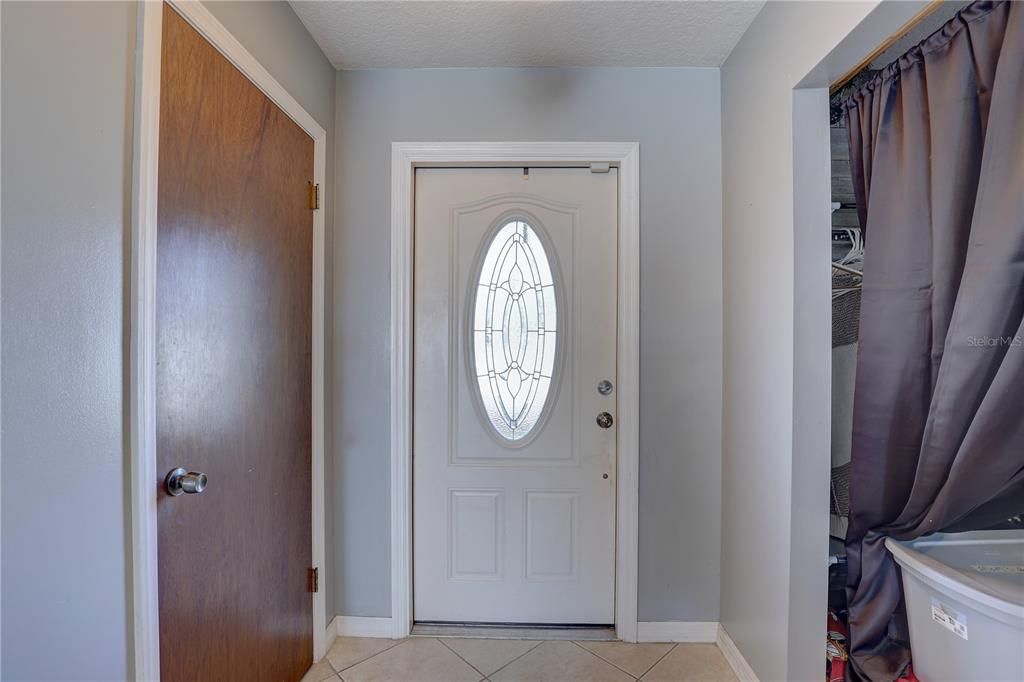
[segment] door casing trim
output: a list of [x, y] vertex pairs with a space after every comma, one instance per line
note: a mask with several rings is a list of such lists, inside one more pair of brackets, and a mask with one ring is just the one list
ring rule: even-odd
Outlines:
[[637, 641], [639, 402], [639, 144], [626, 142], [393, 142], [391, 162], [390, 345], [390, 427], [391, 441], [390, 474], [392, 638], [408, 637], [413, 619], [412, 514], [412, 350], [413, 254], [415, 169], [419, 167], [582, 166], [604, 162], [618, 168], [618, 238], [617, 329], [618, 385], [615, 574], [615, 631], [621, 641]]
[[[152, 0], [138, 0], [133, 146], [133, 153], [129, 351], [130, 403], [129, 426], [131, 509], [131, 598], [133, 675], [136, 680], [158, 680], [160, 675], [157, 531], [157, 510], [154, 483], [158, 478], [156, 452], [156, 265], [159, 129], [162, 23], [163, 2]], [[312, 363], [312, 565], [323, 570], [325, 554], [324, 461], [324, 380], [325, 210], [313, 210]], [[326, 192], [326, 131], [254, 57], [201, 3], [187, 0], [167, 0], [172, 7], [314, 140], [314, 182], [321, 186], [321, 198]], [[328, 647], [324, 588], [313, 594], [313, 660], [322, 658]]]

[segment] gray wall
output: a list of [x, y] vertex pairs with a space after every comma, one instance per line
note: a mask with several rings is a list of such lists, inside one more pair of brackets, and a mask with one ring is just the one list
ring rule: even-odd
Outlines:
[[392, 141], [543, 140], [638, 141], [641, 146], [641, 384], [639, 616], [641, 620], [716, 621], [719, 615], [721, 347], [721, 150], [719, 73], [717, 69], [469, 69], [461, 70], [377, 70], [337, 73], [337, 219], [333, 255], [334, 297], [333, 376], [335, 583], [337, 613], [354, 616], [390, 616], [388, 383], [389, 379], [389, 160]]
[[[136, 3], [0, 3], [2, 42], [2, 271], [2, 425], [2, 671], [2, 679], [124, 679], [130, 670], [129, 534], [126, 445], [126, 339], [136, 15]], [[241, 3], [211, 8], [326, 129], [333, 128], [334, 72], [286, 3]]]
[[135, 7], [132, 3], [89, 4], [1, 3], [2, 25], [2, 315], [2, 679], [111, 679], [125, 676], [128, 663], [128, 536], [125, 446], [124, 298], [129, 211]]
[[761, 680], [813, 680], [821, 677], [821, 614], [825, 612], [829, 465], [829, 268], [828, 211], [829, 187], [827, 86], [918, 11], [922, 2], [790, 2], [766, 4], [722, 67], [723, 173], [723, 283], [724, 287], [721, 622]]

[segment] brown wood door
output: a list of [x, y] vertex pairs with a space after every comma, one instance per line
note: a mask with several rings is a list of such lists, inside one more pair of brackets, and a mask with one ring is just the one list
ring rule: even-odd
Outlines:
[[313, 175], [313, 140], [172, 9], [165, 5], [161, 76], [157, 269], [157, 454], [160, 476], [177, 467], [206, 473], [209, 481], [203, 493], [169, 496], [158, 481], [158, 531], [161, 675], [164, 682], [215, 680], [293, 681], [300, 679], [312, 662], [311, 525], [311, 411], [312, 217], [307, 186]]

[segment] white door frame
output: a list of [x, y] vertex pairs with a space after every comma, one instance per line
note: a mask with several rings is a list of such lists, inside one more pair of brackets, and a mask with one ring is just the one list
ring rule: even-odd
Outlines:
[[[132, 566], [131, 586], [134, 676], [136, 680], [159, 680], [159, 625], [156, 491], [153, 484], [157, 479], [155, 398], [156, 394], [156, 295], [158, 164], [162, 22], [162, 1], [138, 0], [138, 10], [132, 204], [130, 363], [131, 560]], [[314, 181], [326, 194], [326, 131], [201, 3], [188, 0], [167, 0], [172, 7], [314, 140]], [[312, 364], [312, 565], [323, 571], [325, 547], [324, 472], [324, 290], [325, 218], [323, 208], [313, 211]], [[318, 661], [326, 652], [325, 595], [322, 587], [313, 597], [313, 656]]]
[[617, 440], [615, 623], [617, 637], [624, 641], [637, 641], [639, 398], [639, 149], [638, 143], [602, 142], [395, 142], [392, 146], [391, 181], [391, 375], [390, 392], [391, 474], [391, 550], [392, 638], [409, 636], [413, 621], [412, 512], [412, 358], [413, 252], [415, 169], [419, 167], [530, 166], [587, 166], [592, 163], [607, 163], [619, 169], [618, 195]]

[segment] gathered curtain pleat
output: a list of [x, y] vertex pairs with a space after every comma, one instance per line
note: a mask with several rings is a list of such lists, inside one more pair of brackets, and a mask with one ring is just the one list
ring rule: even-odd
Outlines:
[[847, 101], [852, 172], [866, 245], [854, 408], [850, 482], [851, 512], [847, 540], [851, 674], [855, 679], [896, 680], [910, 662], [899, 571], [884, 545], [884, 539], [910, 540], [933, 532], [986, 529], [1024, 512], [1024, 112], [1024, 3], [975, 1], [938, 31], [884, 70]]

